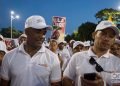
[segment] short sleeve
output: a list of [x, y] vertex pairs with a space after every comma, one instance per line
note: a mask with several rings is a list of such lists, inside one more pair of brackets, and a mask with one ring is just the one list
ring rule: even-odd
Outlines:
[[70, 61], [67, 66], [63, 74], [63, 77], [67, 77], [73, 80], [75, 80], [75, 77], [76, 73], [75, 75], [76, 71], [76, 67], [75, 64], [76, 66], [75, 61], [75, 56], [77, 55], [73, 55], [70, 60]]
[[54, 60], [52, 65], [51, 74], [50, 76], [51, 82], [56, 82], [61, 81], [61, 72], [60, 63], [58, 58], [57, 55], [55, 55]]

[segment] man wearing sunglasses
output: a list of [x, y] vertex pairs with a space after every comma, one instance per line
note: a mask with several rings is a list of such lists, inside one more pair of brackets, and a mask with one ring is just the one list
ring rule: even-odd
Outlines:
[[75, 86], [109, 86], [120, 86], [120, 82], [115, 85], [115, 84], [113, 85], [112, 79], [114, 79], [110, 76], [114, 74], [112, 73], [120, 72], [118, 66], [119, 64], [120, 66], [120, 59], [114, 56], [108, 52], [108, 51], [110, 47], [114, 42], [116, 37], [119, 35], [119, 31], [118, 29], [112, 22], [108, 21], [101, 21], [97, 26], [92, 36], [94, 40], [94, 46], [91, 46], [88, 51], [85, 51], [74, 54], [69, 63], [67, 67], [64, 72], [63, 77], [63, 85], [66, 86], [73, 86], [72, 83], [75, 82]]

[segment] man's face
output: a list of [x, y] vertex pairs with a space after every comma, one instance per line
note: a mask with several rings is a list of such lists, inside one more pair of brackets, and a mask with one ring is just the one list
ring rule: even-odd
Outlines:
[[50, 44], [50, 49], [51, 49], [56, 51], [58, 47], [58, 46], [57, 42], [53, 41], [51, 41]]
[[116, 43], [115, 43], [111, 46], [110, 51], [110, 52], [116, 56], [120, 57], [120, 44]]
[[4, 57], [5, 53], [4, 51], [0, 51], [0, 65], [1, 65], [3, 57]]
[[27, 40], [27, 44], [29, 44], [31, 46], [36, 48], [41, 47], [45, 39], [45, 35], [47, 31], [45, 30], [47, 29], [39, 29], [30, 28], [26, 29]]
[[75, 47], [75, 48], [77, 52], [78, 52], [82, 51], [83, 47], [84, 46], [80, 44]]
[[58, 46], [60, 50], [63, 50], [64, 46], [64, 43], [62, 41]]
[[27, 38], [25, 37], [20, 37], [19, 40], [19, 44], [21, 44], [25, 41], [26, 41]]
[[106, 29], [99, 31], [96, 32], [94, 37], [95, 41], [94, 42], [94, 46], [101, 50], [108, 50], [113, 43], [114, 43], [115, 39], [115, 32], [110, 28], [106, 28]]

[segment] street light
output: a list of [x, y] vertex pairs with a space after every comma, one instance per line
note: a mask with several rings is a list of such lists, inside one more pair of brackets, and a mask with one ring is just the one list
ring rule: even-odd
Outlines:
[[118, 6], [118, 10], [120, 10], [120, 6]]
[[10, 18], [11, 16], [11, 40], [12, 38], [12, 21], [15, 19], [19, 19], [20, 18], [18, 14], [17, 16], [14, 11], [11, 11], [10, 15], [11, 14]]

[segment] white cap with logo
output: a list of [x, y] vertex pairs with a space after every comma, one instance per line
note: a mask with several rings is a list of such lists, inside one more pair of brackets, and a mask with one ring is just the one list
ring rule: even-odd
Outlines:
[[103, 30], [107, 28], [110, 28], [114, 30], [117, 37], [119, 34], [119, 29], [110, 21], [106, 21], [108, 20], [104, 21], [101, 21], [97, 26], [95, 30], [96, 31]]
[[41, 16], [37, 15], [35, 15], [28, 17], [26, 20], [25, 24], [25, 28], [30, 28], [31, 27], [37, 29], [42, 29], [46, 28], [47, 29], [52, 30], [52, 27], [50, 25], [46, 25], [45, 19]]
[[85, 46], [84, 45], [84, 43], [80, 41], [75, 41], [73, 44], [73, 49], [79, 45]]

